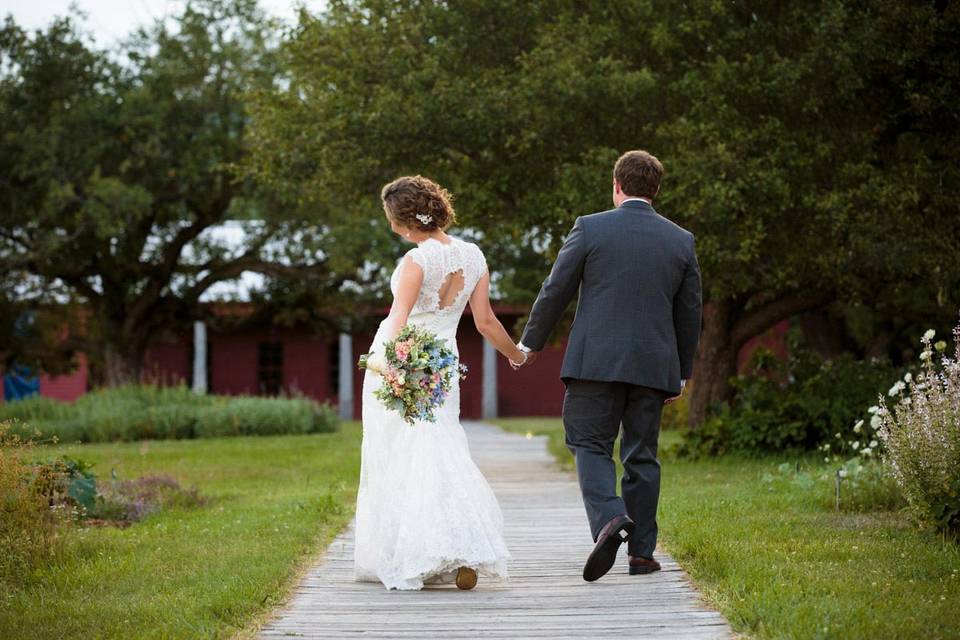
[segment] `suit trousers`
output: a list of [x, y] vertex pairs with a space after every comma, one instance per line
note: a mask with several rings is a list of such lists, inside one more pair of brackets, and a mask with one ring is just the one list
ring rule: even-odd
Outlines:
[[[628, 553], [633, 556], [652, 557], [656, 546], [657, 530], [656, 514], [659, 500], [660, 466], [657, 456], [659, 430], [664, 401], [671, 395], [664, 391], [626, 383], [567, 379], [563, 410], [563, 420], [567, 446], [575, 458], [579, 482], [594, 542], [607, 522], [625, 512], [637, 525], [628, 542]], [[616, 468], [613, 460], [614, 444], [622, 424], [623, 429], [620, 456], [624, 469], [621, 485], [622, 498], [616, 491]]]

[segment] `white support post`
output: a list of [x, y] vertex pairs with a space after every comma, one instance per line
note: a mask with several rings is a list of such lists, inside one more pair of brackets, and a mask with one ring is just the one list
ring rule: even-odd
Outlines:
[[483, 340], [482, 388], [482, 415], [484, 419], [492, 419], [498, 417], [497, 386], [497, 351], [489, 341]]
[[339, 417], [344, 420], [352, 420], [354, 416], [353, 404], [354, 400], [354, 393], [353, 384], [354, 378], [353, 345], [352, 335], [348, 333], [340, 333], [339, 338]]
[[194, 322], [194, 351], [193, 372], [192, 389], [195, 394], [202, 395], [207, 393], [207, 335], [205, 322], [200, 321]]

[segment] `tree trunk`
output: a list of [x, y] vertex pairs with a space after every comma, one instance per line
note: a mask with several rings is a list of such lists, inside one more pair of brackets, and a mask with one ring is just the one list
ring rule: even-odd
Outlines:
[[108, 343], [104, 346], [103, 355], [104, 381], [108, 387], [115, 387], [128, 384], [136, 384], [140, 382], [143, 367], [144, 351], [128, 344], [118, 344]]
[[883, 331], [873, 337], [866, 346], [865, 353], [865, 358], [870, 359], [883, 359], [889, 357], [889, 348], [893, 338], [893, 334], [889, 332]]
[[694, 380], [689, 401], [688, 422], [690, 426], [695, 427], [703, 422], [712, 404], [729, 401], [732, 394], [732, 388], [729, 381], [737, 373], [737, 359], [740, 349], [751, 338], [764, 332], [780, 321], [802, 313], [821, 308], [833, 301], [830, 291], [800, 292], [786, 295], [750, 309], [743, 303], [723, 301], [705, 303], [703, 311], [703, 327], [694, 367]]
[[799, 319], [804, 336], [813, 351], [825, 359], [834, 359], [844, 353], [844, 325], [842, 319], [834, 316], [826, 309], [809, 312], [801, 315]]
[[725, 302], [705, 303], [703, 313], [703, 328], [694, 365], [695, 379], [691, 384], [691, 394], [689, 400], [688, 421], [690, 426], [698, 426], [705, 419], [709, 408], [712, 404], [728, 400], [731, 394], [730, 378], [736, 374], [736, 365], [737, 349], [731, 342], [729, 303]]

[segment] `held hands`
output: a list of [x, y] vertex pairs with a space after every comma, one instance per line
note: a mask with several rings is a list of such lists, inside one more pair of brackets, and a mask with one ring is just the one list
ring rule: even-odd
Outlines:
[[517, 349], [522, 357], [517, 361], [509, 359], [510, 364], [513, 370], [517, 370], [525, 364], [531, 364], [538, 358], [538, 352], [533, 352], [523, 347], [518, 342]]

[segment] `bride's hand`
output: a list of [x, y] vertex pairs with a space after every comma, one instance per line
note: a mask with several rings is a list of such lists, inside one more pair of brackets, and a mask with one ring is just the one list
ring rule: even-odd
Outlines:
[[369, 355], [366, 361], [366, 368], [371, 371], [381, 375], [386, 371], [388, 364], [386, 359], [383, 354], [378, 353], [374, 353]]
[[529, 353], [518, 350], [519, 355], [521, 356], [519, 360], [515, 361], [511, 358], [507, 358], [513, 370], [517, 370], [521, 367], [528, 362], [530, 355]]
[[518, 361], [509, 359], [512, 369], [516, 370], [525, 365], [532, 364], [538, 358], [539, 352], [533, 351], [518, 350], [518, 352], [522, 358]]

